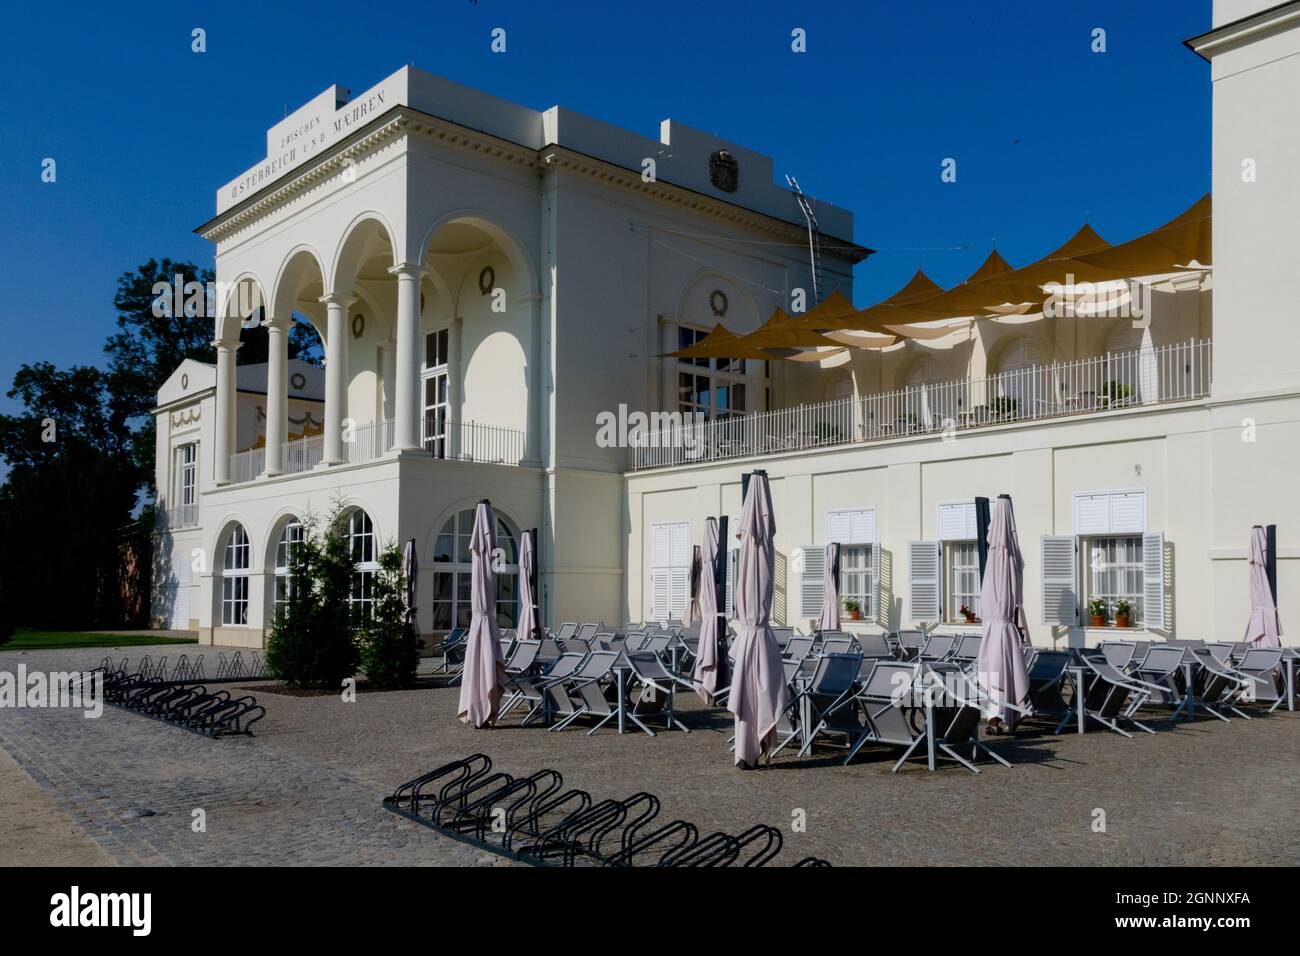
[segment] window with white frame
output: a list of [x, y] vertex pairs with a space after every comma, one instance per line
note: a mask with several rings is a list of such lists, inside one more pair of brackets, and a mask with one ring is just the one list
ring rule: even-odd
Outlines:
[[447, 443], [449, 392], [448, 364], [449, 360], [449, 330], [443, 329], [425, 334], [425, 355], [422, 370], [423, 410], [422, 439], [425, 448], [438, 458], [445, 458], [447, 454]]
[[947, 620], [951, 623], [965, 623], [966, 619], [962, 611], [963, 607], [981, 621], [980, 596], [981, 587], [977, 541], [970, 540], [943, 542], [945, 561], [946, 600]]
[[650, 598], [649, 617], [653, 621], [682, 620], [689, 598], [689, 583], [692, 552], [689, 522], [663, 522], [650, 524], [649, 543], [649, 594]]
[[875, 535], [875, 509], [854, 509], [827, 512], [827, 542], [839, 544], [839, 594], [841, 606], [851, 600], [858, 604], [863, 620], [871, 620], [876, 616], [875, 589], [878, 572]]
[[197, 523], [197, 443], [192, 442], [179, 446], [176, 450], [176, 484], [175, 499], [177, 506], [174, 520], [178, 526], [188, 526]]
[[230, 531], [225, 542], [221, 572], [222, 580], [222, 624], [226, 626], [246, 626], [248, 622], [250, 547], [248, 536], [243, 526], [237, 524]]
[[[707, 418], [725, 418], [743, 414], [750, 409], [748, 391], [749, 382], [747, 361], [743, 359], [717, 358], [678, 359], [677, 378], [677, 410], [684, 415], [702, 414]], [[678, 348], [689, 348], [708, 335], [705, 331], [687, 327], [678, 327]], [[764, 376], [768, 367], [764, 362]]]
[[292, 593], [292, 583], [291, 570], [295, 551], [303, 542], [303, 526], [298, 519], [292, 518], [284, 527], [277, 543], [274, 572], [274, 617], [277, 619], [287, 604]]
[[[437, 536], [434, 549], [433, 606], [434, 630], [447, 631], [455, 627], [468, 627], [472, 617], [472, 573], [470, 549], [476, 513], [474, 509], [464, 509], [448, 517]], [[518, 532], [501, 513], [496, 512], [496, 547], [502, 551], [503, 568], [495, 573], [497, 626], [507, 628], [517, 624], [519, 599], [518, 586]]]
[[375, 535], [371, 519], [365, 511], [357, 509], [349, 513], [346, 520], [346, 533], [348, 538], [351, 558], [354, 565], [353, 580], [349, 598], [354, 619], [361, 620], [368, 619], [373, 611], [375, 582], [379, 569]]
[[1082, 549], [1087, 559], [1084, 600], [1086, 605], [1097, 599], [1105, 604], [1107, 624], [1114, 624], [1117, 602], [1128, 602], [1131, 626], [1139, 626], [1143, 623], [1144, 565], [1142, 534], [1085, 538]]

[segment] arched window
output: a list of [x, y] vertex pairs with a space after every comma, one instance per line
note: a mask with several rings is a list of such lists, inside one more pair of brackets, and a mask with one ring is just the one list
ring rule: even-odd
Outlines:
[[250, 550], [249, 539], [243, 526], [236, 524], [228, 534], [223, 551], [222, 570], [222, 624], [226, 626], [247, 626], [248, 620]]
[[[464, 509], [449, 517], [437, 536], [434, 553], [433, 593], [434, 629], [444, 631], [456, 627], [468, 627], [472, 616], [470, 546], [475, 517], [475, 509]], [[496, 546], [502, 553], [503, 568], [496, 571], [496, 608], [498, 626], [515, 627], [518, 611], [518, 533], [500, 513], [496, 513]]]
[[997, 388], [990, 413], [993, 420], [1007, 420], [1033, 417], [1041, 394], [1041, 357], [1037, 346], [1030, 338], [1023, 336], [1013, 340], [1001, 351], [996, 376]]
[[358, 509], [348, 513], [346, 528], [351, 557], [355, 567], [350, 598], [354, 617], [360, 619], [368, 618], [373, 611], [375, 578], [379, 569], [375, 535], [372, 521], [365, 511]]
[[291, 518], [282, 530], [276, 549], [274, 570], [275, 580], [274, 603], [274, 616], [278, 617], [281, 611], [287, 603], [292, 592], [292, 583], [290, 571], [295, 550], [303, 543], [303, 526], [297, 518]]

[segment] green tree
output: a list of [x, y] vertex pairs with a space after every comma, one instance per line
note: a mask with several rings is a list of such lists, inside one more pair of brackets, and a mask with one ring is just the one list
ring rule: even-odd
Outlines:
[[385, 689], [409, 687], [414, 684], [419, 657], [418, 638], [415, 626], [407, 620], [404, 593], [406, 585], [402, 551], [391, 542], [380, 554], [374, 589], [374, 601], [372, 615], [363, 623], [361, 633], [361, 658], [363, 671], [372, 685]]
[[292, 686], [338, 689], [344, 679], [356, 675], [361, 656], [355, 636], [350, 595], [355, 568], [342, 510], [336, 505], [323, 523], [311, 515], [303, 521], [303, 540], [290, 557], [290, 593], [282, 611], [278, 613], [267, 641], [266, 662], [269, 673]]

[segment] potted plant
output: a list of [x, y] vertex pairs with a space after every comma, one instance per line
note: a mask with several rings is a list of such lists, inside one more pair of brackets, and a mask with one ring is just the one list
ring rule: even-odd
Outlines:
[[1116, 601], [1114, 609], [1114, 622], [1116, 627], [1122, 628], [1126, 628], [1130, 627], [1131, 613], [1131, 604], [1127, 600], [1121, 599]]
[[960, 609], [960, 612], [964, 618], [966, 623], [971, 624], [977, 623], [975, 612], [974, 612], [963, 604]]
[[859, 601], [851, 598], [848, 598], [843, 600], [843, 606], [850, 620], [860, 620], [861, 606]]
[[1088, 606], [1091, 626], [1096, 627], [1106, 626], [1108, 610], [1105, 601], [1101, 599], [1093, 599], [1088, 602]]

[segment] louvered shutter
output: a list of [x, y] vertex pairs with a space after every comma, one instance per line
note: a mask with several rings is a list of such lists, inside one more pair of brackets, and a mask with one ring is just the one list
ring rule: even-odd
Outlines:
[[727, 559], [723, 607], [729, 620], [736, 617], [734, 585], [737, 571], [739, 548], [733, 548], [728, 551]]
[[670, 588], [669, 573], [668, 569], [652, 569], [650, 576], [650, 605], [649, 618], [654, 621], [665, 621], [669, 616]]
[[938, 536], [941, 541], [973, 540], [979, 536], [976, 527], [975, 504], [972, 500], [965, 502], [942, 503], [938, 507]]
[[1110, 532], [1109, 495], [1105, 493], [1097, 494], [1075, 494], [1074, 499], [1073, 529], [1076, 535], [1091, 535], [1104, 534]]
[[1143, 534], [1143, 624], [1147, 629], [1166, 630], [1165, 594], [1164, 536], [1161, 532]]
[[[871, 547], [871, 583], [874, 620], [878, 624], [885, 625], [888, 621], [888, 615], [882, 603], [883, 590], [881, 578], [881, 549], [878, 541], [873, 540]], [[873, 518], [871, 531], [874, 537], [874, 512], [870, 512]]]
[[1042, 623], [1052, 625], [1073, 626], [1078, 620], [1077, 571], [1077, 540], [1074, 536], [1046, 535], [1041, 537], [1041, 591]]
[[1114, 493], [1110, 495], [1110, 525], [1109, 530], [1113, 533], [1141, 533], [1146, 531], [1146, 496], [1144, 491]]
[[939, 541], [913, 541], [908, 544], [909, 562], [909, 620], [914, 623], [937, 622], [941, 620], [941, 551]]
[[800, 549], [802, 555], [799, 585], [799, 618], [803, 621], [820, 618], [825, 590], [825, 548], [821, 546], [805, 546]]

